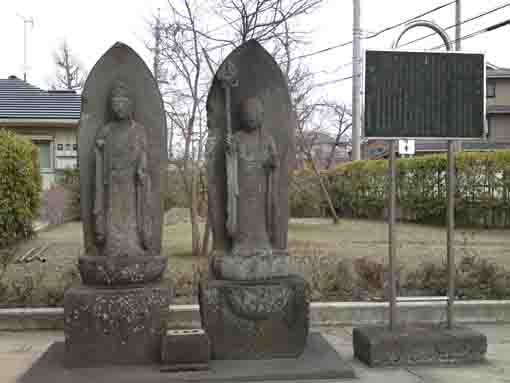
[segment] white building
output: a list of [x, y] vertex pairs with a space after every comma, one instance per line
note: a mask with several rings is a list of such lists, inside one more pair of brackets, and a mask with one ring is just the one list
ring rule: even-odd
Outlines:
[[43, 189], [47, 189], [56, 182], [64, 169], [77, 166], [77, 131], [79, 122], [81, 98], [75, 91], [61, 90], [53, 90], [45, 91], [11, 75], [8, 79], [0, 79], [0, 129], [5, 128], [27, 137], [39, 148], [39, 159], [41, 170]]

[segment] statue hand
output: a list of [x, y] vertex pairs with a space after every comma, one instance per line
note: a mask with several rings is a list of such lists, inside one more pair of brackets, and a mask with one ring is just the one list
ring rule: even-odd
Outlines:
[[145, 176], [146, 176], [143, 170], [138, 170], [137, 173], [137, 179], [141, 186], [142, 184], [142, 187], [145, 183]]
[[227, 153], [232, 154], [233, 148], [232, 139], [231, 135], [227, 134], [225, 138], [225, 148]]
[[105, 240], [105, 237], [103, 233], [96, 233], [96, 242], [100, 245], [104, 244]]

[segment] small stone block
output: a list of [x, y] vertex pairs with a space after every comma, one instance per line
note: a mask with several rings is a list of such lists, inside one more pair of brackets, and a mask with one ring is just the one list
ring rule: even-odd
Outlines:
[[[167, 331], [162, 340], [162, 363], [166, 365], [171, 365], [176, 366], [190, 364], [188, 365], [201, 366], [206, 365], [210, 359], [210, 344], [208, 336], [203, 329], [172, 329]], [[190, 369], [181, 366], [178, 370]]]
[[298, 276], [270, 279], [263, 281], [235, 281], [204, 279], [200, 282], [199, 297], [202, 325], [211, 340], [212, 358], [218, 360], [234, 359], [247, 360], [281, 358], [296, 358], [302, 353], [306, 345], [309, 327], [309, 290], [306, 281]]
[[148, 364], [159, 363], [161, 358], [161, 339], [164, 334], [169, 307], [172, 297], [172, 289], [169, 281], [162, 282], [136, 287], [112, 288], [102, 288], [80, 285], [70, 287], [64, 297], [64, 329], [66, 341], [66, 358], [65, 362], [67, 367], [94, 367], [104, 365], [123, 364]]
[[355, 357], [372, 367], [415, 365], [473, 363], [483, 361], [487, 350], [487, 339], [485, 335], [473, 330], [462, 327], [455, 327], [449, 330], [443, 326], [414, 326], [399, 327], [392, 331], [387, 326], [370, 326], [353, 329], [353, 344]]

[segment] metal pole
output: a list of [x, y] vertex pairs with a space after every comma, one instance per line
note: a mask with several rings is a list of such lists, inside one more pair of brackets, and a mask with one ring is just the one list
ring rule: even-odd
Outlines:
[[154, 29], [155, 46], [154, 49], [154, 58], [153, 67], [154, 77], [156, 80], [158, 87], [160, 87], [160, 56], [161, 34], [161, 15], [160, 8], [157, 9], [158, 12]]
[[395, 262], [397, 242], [395, 230], [396, 190], [396, 157], [395, 153], [396, 149], [395, 142], [397, 141], [391, 140], [389, 149], [390, 153], [389, 170], [389, 204], [388, 202], [389, 210], [388, 214], [389, 240], [389, 263], [390, 279], [389, 292], [390, 314], [390, 330], [394, 330], [397, 322], [396, 296]]
[[360, 138], [361, 132], [361, 74], [361, 0], [353, 0], [353, 69], [352, 92], [352, 160], [360, 160], [361, 156]]
[[[461, 36], [462, 38], [461, 31], [462, 27], [461, 26], [461, 0], [456, 0], [455, 19], [455, 50], [457, 51], [461, 51], [462, 45]], [[457, 141], [455, 144], [454, 151], [459, 152], [463, 150], [463, 145], [462, 141]]]
[[29, 20], [24, 20], [24, 66], [23, 64], [24, 70], [24, 80], [26, 83], [27, 79], [28, 63], [28, 57], [27, 59], [28, 53], [28, 24]]
[[455, 32], [455, 50], [460, 52], [461, 48], [461, 14], [461, 0], [456, 0], [456, 4], [455, 25], [456, 25]]
[[448, 188], [447, 217], [447, 257], [448, 279], [448, 296], [447, 319], [447, 324], [450, 330], [453, 326], [454, 319], [453, 314], [453, 308], [455, 296], [455, 277], [456, 273], [454, 253], [454, 245], [455, 211], [455, 160], [454, 141], [450, 140], [448, 143], [448, 176], [447, 180]]

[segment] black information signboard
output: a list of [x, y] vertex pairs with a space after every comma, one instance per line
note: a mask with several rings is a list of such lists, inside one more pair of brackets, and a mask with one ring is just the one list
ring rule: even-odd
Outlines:
[[396, 51], [366, 51], [365, 80], [365, 138], [416, 138], [483, 138], [485, 114], [485, 63], [483, 54], [476, 54], [445, 52], [410, 52], [394, 50]]

